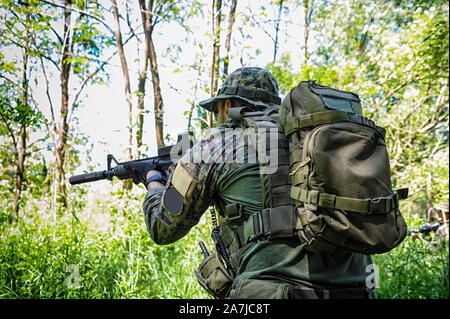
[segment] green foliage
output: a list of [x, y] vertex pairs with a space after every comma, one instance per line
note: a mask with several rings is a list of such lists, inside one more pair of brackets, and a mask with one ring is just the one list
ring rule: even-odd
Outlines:
[[21, 100], [21, 92], [17, 92], [14, 88], [9, 85], [5, 83], [1, 84], [0, 82], [0, 113], [3, 119], [8, 122], [8, 124], [12, 126], [17, 125], [22, 126], [22, 125], [27, 127], [31, 126], [39, 128], [42, 123], [43, 119], [42, 114], [37, 110], [33, 108], [28, 105], [24, 105]]
[[375, 256], [374, 261], [380, 270], [380, 288], [374, 289], [378, 299], [449, 299], [449, 268], [448, 241], [438, 244], [426, 243], [408, 238], [403, 244], [383, 256]]
[[[209, 242], [210, 227], [204, 217], [184, 240], [165, 246], [157, 246], [151, 240], [146, 230], [141, 205], [144, 196], [133, 196], [131, 192], [124, 193], [117, 189], [109, 201], [95, 199], [90, 207], [76, 207], [83, 195], [72, 194], [71, 198], [78, 197], [70, 203], [73, 215], [54, 216], [43, 208], [47, 204], [39, 201], [36, 208], [29, 207], [27, 215], [12, 228], [3, 223], [0, 232], [0, 298], [208, 298], [207, 293], [198, 285], [192, 272], [196, 265], [201, 262], [198, 245], [199, 240]], [[74, 264], [79, 273], [79, 286], [75, 280], [73, 269]], [[117, 204], [120, 200], [124, 203], [120, 209]], [[132, 193], [144, 193], [142, 189], [136, 190]]]
[[[437, 241], [433, 240], [434, 233], [431, 233], [427, 236], [425, 236], [424, 241], [408, 236], [402, 244], [393, 250], [385, 254], [373, 256], [373, 260], [380, 270], [379, 277], [379, 287], [375, 289], [378, 298], [387, 299], [449, 299], [449, 244], [448, 240]], [[411, 227], [419, 227], [423, 221], [416, 216], [416, 218], [411, 217], [408, 222]]]
[[[449, 86], [448, 81], [449, 53], [448, 5], [444, 3], [434, 5], [414, 3], [396, 8], [393, 3], [380, 1], [367, 3], [330, 1], [319, 6], [313, 29], [319, 31], [317, 41], [321, 44], [311, 56], [309, 65], [302, 65], [300, 70], [293, 70], [289, 55], [283, 55], [279, 61], [267, 66], [279, 80], [281, 92], [286, 93], [301, 80], [315, 80], [319, 83], [354, 92], [362, 98], [364, 114], [387, 129], [387, 143], [390, 153], [392, 174], [395, 187], [410, 187], [411, 201], [419, 204], [422, 211], [439, 202], [448, 200], [448, 118]], [[363, 29], [370, 38], [362, 51], [361, 45]], [[350, 20], [338, 18], [343, 16], [351, 17]], [[326, 21], [333, 21], [332, 25]], [[405, 18], [400, 21], [400, 16]]]

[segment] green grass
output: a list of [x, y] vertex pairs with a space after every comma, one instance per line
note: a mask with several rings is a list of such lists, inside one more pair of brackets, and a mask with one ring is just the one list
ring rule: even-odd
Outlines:
[[[138, 196], [130, 193], [114, 193], [107, 199], [90, 199], [82, 203], [72, 199], [68, 213], [54, 217], [46, 202], [30, 202], [17, 225], [11, 226], [6, 220], [0, 223], [0, 298], [169, 298], [211, 298], [197, 283], [193, 273], [202, 258], [198, 244], [201, 239], [212, 248], [210, 235], [211, 225], [208, 214], [204, 215], [197, 226], [183, 239], [170, 245], [160, 246], [154, 244], [147, 232], [142, 210], [143, 193]], [[379, 269], [379, 287], [375, 290], [378, 298], [449, 298], [449, 252], [448, 242], [439, 245], [414, 241], [408, 237], [400, 246], [385, 254], [372, 256]]]
[[[0, 239], [0, 298], [209, 298], [208, 294], [199, 286], [193, 274], [193, 268], [202, 261], [198, 246], [199, 239], [208, 242], [210, 227], [204, 218], [185, 238], [171, 245], [159, 246], [153, 243], [147, 232], [143, 216], [141, 199], [126, 202], [131, 209], [119, 210], [111, 203], [103, 204], [92, 210], [86, 209], [74, 216], [70, 215], [60, 216], [55, 219], [38, 211], [28, 212], [17, 225], [12, 227], [8, 224], [2, 224]], [[77, 267], [79, 275], [79, 285], [75, 280]]]
[[393, 250], [386, 254], [373, 256], [373, 260], [379, 268], [379, 288], [375, 289], [378, 298], [393, 299], [449, 299], [449, 246], [448, 241], [437, 243], [430, 241], [424, 242], [407, 237], [403, 243]]

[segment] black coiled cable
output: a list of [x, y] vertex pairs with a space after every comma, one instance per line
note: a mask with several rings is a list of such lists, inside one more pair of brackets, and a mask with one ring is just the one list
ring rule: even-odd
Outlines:
[[232, 272], [232, 267], [225, 245], [220, 236], [219, 229], [217, 222], [216, 214], [215, 213], [214, 208], [211, 208], [210, 210], [212, 221], [213, 227], [214, 227], [211, 233], [211, 236], [216, 245], [216, 249], [223, 259], [227, 267], [228, 271]]

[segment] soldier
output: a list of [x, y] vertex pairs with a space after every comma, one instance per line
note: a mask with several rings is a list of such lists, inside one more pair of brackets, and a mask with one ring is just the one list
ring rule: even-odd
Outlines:
[[443, 202], [438, 205], [432, 208], [427, 211], [427, 222], [431, 223], [436, 221], [441, 224], [436, 230], [433, 239], [434, 242], [439, 242], [442, 240], [448, 240], [449, 234], [449, 229], [448, 225], [449, 221], [449, 202]]
[[[239, 68], [229, 75], [215, 97], [199, 103], [203, 108], [216, 114], [220, 125], [214, 131], [209, 133], [178, 161], [167, 180], [162, 173], [154, 170], [148, 172], [148, 191], [143, 205], [148, 232], [157, 244], [169, 244], [185, 236], [210, 206], [214, 204], [221, 217], [219, 227], [212, 232], [217, 246], [211, 253], [204, 251], [206, 258], [195, 273], [200, 283], [207, 291], [220, 298], [267, 298], [300, 299], [350, 298], [363, 299], [375, 297], [367, 280], [372, 274], [373, 266], [370, 256], [358, 253], [342, 252], [329, 253], [307, 251], [297, 237], [277, 238], [273, 229], [273, 237], [262, 231], [266, 224], [264, 184], [267, 180], [262, 169], [259, 156], [256, 161], [252, 155], [255, 145], [248, 130], [241, 127], [237, 120], [245, 109], [249, 114], [264, 119], [264, 123], [276, 119], [280, 103], [278, 83], [269, 71], [255, 67]], [[286, 186], [290, 178], [282, 172], [268, 172], [278, 179], [282, 191], [277, 197], [283, 205], [292, 205]], [[236, 161], [236, 154], [243, 150], [243, 161]], [[290, 155], [279, 150], [285, 162]]]

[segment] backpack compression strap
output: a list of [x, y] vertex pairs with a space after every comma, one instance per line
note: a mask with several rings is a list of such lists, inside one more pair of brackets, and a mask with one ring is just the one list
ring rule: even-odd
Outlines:
[[287, 122], [285, 126], [285, 133], [286, 137], [287, 137], [294, 132], [299, 129], [314, 126], [339, 122], [351, 122], [369, 126], [377, 130], [384, 138], [385, 136], [385, 129], [381, 127], [376, 125], [375, 122], [365, 117], [358, 114], [337, 110], [333, 110], [329, 111], [326, 111], [314, 113], [293, 118], [292, 120]]
[[317, 209], [318, 206], [330, 209], [338, 209], [365, 214], [383, 214], [390, 211], [392, 209], [398, 207], [398, 200], [401, 199], [396, 191], [390, 196], [367, 199], [360, 199], [344, 197], [325, 193], [319, 193], [319, 191], [302, 189], [298, 187], [292, 187], [291, 197], [309, 205], [313, 209]]
[[[314, 191], [302, 192], [300, 201], [307, 203], [332, 209], [343, 209], [364, 214], [379, 214], [384, 213], [388, 210], [398, 207], [398, 200], [408, 198], [408, 188], [403, 188], [394, 191], [392, 196], [370, 199], [358, 199], [342, 197], [333, 195], [315, 192], [316, 194], [312, 195]], [[240, 242], [241, 247], [247, 243], [262, 238], [286, 238], [295, 236], [295, 231], [302, 228], [302, 223], [300, 219], [295, 217], [294, 220], [287, 218], [278, 221], [279, 225], [283, 224], [284, 231], [281, 236], [277, 231], [273, 218], [277, 216], [272, 209], [264, 209], [263, 211], [253, 214], [241, 226], [237, 228], [235, 232]], [[287, 213], [281, 216], [289, 216]], [[273, 235], [275, 229], [275, 237]]]

